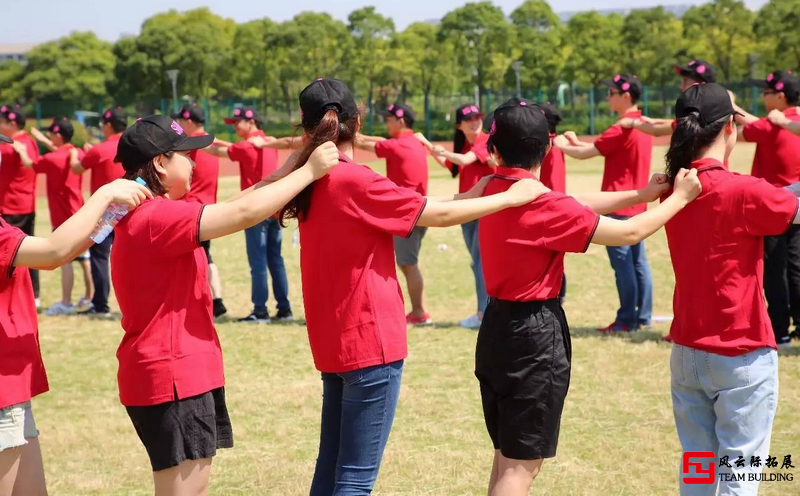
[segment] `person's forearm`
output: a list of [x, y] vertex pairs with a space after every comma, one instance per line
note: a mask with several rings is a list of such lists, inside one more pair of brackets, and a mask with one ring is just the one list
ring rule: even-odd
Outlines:
[[417, 224], [424, 227], [445, 227], [462, 224], [496, 212], [512, 206], [506, 195], [501, 193], [484, 197], [454, 201], [439, 202], [429, 199]]
[[637, 244], [653, 234], [659, 229], [684, 207], [688, 204], [688, 200], [674, 193], [660, 204], [642, 213], [623, 221], [602, 217], [592, 239], [592, 243], [608, 246], [625, 246]]
[[800, 121], [788, 121], [781, 123], [780, 126], [794, 134], [800, 135]]
[[228, 157], [228, 146], [214, 146], [212, 145], [203, 150], [208, 153], [219, 157], [226, 158]]
[[594, 146], [590, 144], [586, 144], [589, 146], [579, 145], [574, 145], [570, 144], [568, 145], [558, 146], [565, 154], [573, 158], [584, 160], [590, 158], [599, 154]]
[[27, 168], [32, 168], [34, 164], [34, 162], [29, 156], [27, 153], [27, 149], [21, 149], [17, 151], [17, 152], [23, 165]]
[[290, 174], [294, 168], [297, 162], [298, 152], [295, 152], [289, 156], [282, 166], [276, 170], [273, 174], [244, 190], [243, 190], [224, 202], [233, 202], [249, 194], [255, 190], [276, 182]]
[[632, 190], [628, 191], [606, 192], [590, 192], [573, 195], [575, 199], [582, 204], [587, 206], [597, 213], [602, 215], [610, 213], [646, 202], [642, 197], [642, 193], [638, 190]]
[[357, 139], [354, 143], [355, 147], [361, 150], [375, 153], [376, 145], [377, 141], [372, 141], [364, 139]]
[[462, 166], [469, 165], [475, 162], [474, 158], [471, 157], [467, 154], [463, 154], [447, 151], [446, 151], [440, 156], [443, 158], [450, 161], [451, 163]]
[[760, 119], [756, 116], [747, 112], [740, 107], [736, 107], [735, 110], [740, 113], [734, 115], [736, 123], [743, 126], [757, 121]]
[[673, 130], [672, 125], [673, 121], [668, 119], [653, 119], [649, 121], [639, 120], [635, 120], [633, 126], [636, 129], [652, 136], [667, 136], [672, 134]]

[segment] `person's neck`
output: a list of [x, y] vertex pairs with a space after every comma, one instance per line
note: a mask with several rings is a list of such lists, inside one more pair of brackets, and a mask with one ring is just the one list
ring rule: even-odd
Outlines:
[[622, 117], [627, 114], [633, 112], [637, 112], [638, 110], [638, 104], [634, 104], [629, 107], [622, 109], [618, 110], [617, 113], [619, 117]]
[[347, 143], [342, 143], [336, 146], [340, 152], [352, 160], [354, 159], [354, 150], [352, 141]]
[[191, 135], [201, 133], [205, 133], [205, 131], [204, 126], [194, 126], [190, 129], [192, 130], [187, 129], [187, 133]]
[[18, 136], [22, 136], [27, 134], [25, 130], [23, 129], [18, 129], [13, 132], [11, 136], [13, 138]]
[[413, 134], [413, 130], [405, 128], [398, 131], [391, 136], [395, 138], [399, 138], [401, 137], [408, 134]]
[[780, 112], [784, 112], [788, 109], [794, 107], [793, 105], [783, 104], [784, 105], [780, 105], [776, 106], [776, 110], [779, 110]]
[[481, 133], [481, 131], [479, 131], [476, 133], [471, 135], [466, 133], [464, 133], [468, 142], [471, 144], [474, 143], [474, 142]]
[[722, 139], [717, 141], [701, 151], [696, 159], [696, 160], [707, 159], [711, 159], [719, 161], [720, 163], [724, 163], [726, 159], [726, 144]]

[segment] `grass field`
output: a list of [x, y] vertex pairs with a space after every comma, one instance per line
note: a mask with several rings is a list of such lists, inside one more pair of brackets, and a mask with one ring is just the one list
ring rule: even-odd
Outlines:
[[[613, 321], [618, 303], [611, 270], [604, 248], [592, 246], [586, 255], [569, 255], [565, 264], [570, 284], [566, 311], [573, 331], [573, 379], [564, 414], [558, 458], [546, 462], [533, 490], [536, 495], [675, 495], [680, 449], [673, 423], [669, 387], [670, 345], [659, 341], [669, 328], [659, 323], [650, 331], [618, 337], [598, 337], [593, 329]], [[381, 495], [449, 495], [484, 494], [493, 451], [483, 423], [473, 360], [476, 333], [455, 327], [458, 321], [474, 311], [474, 291], [468, 256], [458, 227], [429, 231], [421, 257], [427, 285], [427, 305], [437, 323], [433, 328], [409, 329], [410, 355], [406, 363], [400, 403], [375, 492]], [[303, 324], [248, 326], [225, 320], [217, 325], [225, 356], [228, 401], [235, 434], [235, 449], [221, 451], [214, 462], [210, 493], [221, 495], [307, 495], [317, 449], [321, 383], [312, 363]], [[121, 337], [120, 323], [83, 320], [77, 317], [40, 318], [40, 334], [52, 391], [34, 400], [51, 495], [150, 494], [152, 486], [148, 459], [117, 397], [115, 352]], [[780, 354], [781, 396], [772, 439], [772, 455], [781, 460], [787, 453], [800, 462], [800, 346]], [[213, 253], [223, 278], [225, 297], [232, 318], [248, 314], [250, 289], [243, 233], [213, 242]], [[648, 240], [648, 255], [654, 274], [656, 315], [670, 315], [673, 279], [663, 230]], [[568, 162], [570, 192], [598, 190], [601, 181], [602, 161]], [[295, 315], [303, 314], [297, 247], [292, 247], [289, 229], [283, 240]], [[443, 169], [431, 167], [431, 194], [454, 193], [456, 184]], [[42, 274], [42, 300], [47, 306], [60, 296], [58, 272]], [[774, 482], [761, 485], [765, 495], [800, 494], [800, 482]], [[754, 150], [746, 144], [738, 148], [732, 164], [735, 170], [748, 171]], [[221, 199], [235, 193], [239, 179], [228, 176], [221, 181]], [[40, 198], [37, 233], [49, 232], [45, 202]], [[653, 171], [662, 169], [663, 147], [654, 152]]]

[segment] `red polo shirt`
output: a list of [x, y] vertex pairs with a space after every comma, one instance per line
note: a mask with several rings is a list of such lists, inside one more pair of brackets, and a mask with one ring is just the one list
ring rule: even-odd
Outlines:
[[[228, 156], [233, 161], [239, 162], [240, 168], [240, 185], [242, 190], [246, 189], [275, 172], [278, 166], [278, 152], [276, 149], [266, 148], [259, 149], [245, 139], [235, 144], [228, 148]], [[265, 134], [260, 130], [252, 134], [248, 137], [265, 137]]]
[[[489, 137], [489, 133], [480, 133], [472, 144], [466, 139], [462, 150], [457, 153], [465, 154], [471, 151], [475, 153], [477, 161], [465, 166], [460, 166], [459, 193], [469, 191], [473, 186], [479, 182], [482, 177], [489, 175], [494, 174], [495, 168], [488, 165], [488, 161], [489, 153], [487, 148], [487, 144]], [[454, 165], [450, 161], [446, 161], [447, 165], [452, 172]]]
[[[593, 144], [605, 158], [605, 165], [601, 191], [623, 191], [643, 188], [649, 182], [653, 141], [653, 137], [636, 129], [626, 129], [618, 125], [614, 125], [608, 128]], [[647, 208], [644, 203], [614, 212], [614, 215], [631, 216], [644, 212]], [[642, 111], [635, 111], [624, 114], [622, 118], [636, 118], [641, 117]]]
[[27, 268], [14, 268], [13, 263], [25, 234], [0, 219], [0, 408], [22, 403], [48, 390], [48, 384], [39, 346], [37, 315], [30, 276]]
[[689, 204], [666, 224], [666, 232], [676, 281], [673, 302], [674, 319], [670, 334], [675, 343], [713, 353], [728, 356], [736, 356], [764, 347], [776, 348], [775, 338], [766, 308], [763, 291], [763, 236], [782, 234], [789, 228], [798, 210], [798, 199], [789, 191], [772, 186], [764, 180], [729, 172], [718, 160], [704, 159], [692, 164], [698, 171], [703, 190], [699, 197]]
[[118, 377], [120, 400], [125, 406], [140, 406], [153, 405], [202, 394], [224, 385], [222, 351], [214, 325], [205, 254], [199, 245], [199, 228], [203, 205], [196, 202], [173, 201], [160, 197], [145, 202], [121, 220], [115, 229], [115, 239], [111, 260], [112, 280], [122, 314], [123, 338], [116, 354], [119, 362]]
[[[36, 173], [32, 168], [25, 167], [16, 151], [12, 148], [11, 144], [1, 144], [0, 149], [2, 156], [0, 160], [0, 213], [6, 215], [23, 215], [35, 212], [35, 193]], [[25, 131], [21, 131], [13, 136], [13, 140], [24, 144], [30, 159], [36, 162], [40, 157], [38, 145]]]
[[114, 162], [121, 133], [114, 135], [110, 136], [104, 141], [95, 145], [89, 150], [81, 161], [82, 167], [87, 170], [91, 170], [90, 189], [92, 195], [101, 187], [115, 180], [123, 177], [125, 172], [121, 165]]
[[409, 236], [424, 208], [426, 201], [419, 193], [399, 186], [365, 166], [355, 164], [347, 157], [340, 155], [340, 164], [314, 184], [307, 218], [300, 223], [302, 285], [309, 340], [316, 367], [322, 372], [339, 373], [400, 360], [407, 356], [407, 342], [404, 303], [395, 268], [393, 236]]
[[555, 138], [556, 134], [551, 134], [551, 149], [545, 157], [540, 168], [540, 179], [543, 184], [552, 190], [564, 193], [566, 192], [566, 173], [564, 152], [552, 144], [552, 140]]
[[427, 196], [428, 174], [427, 149], [414, 135], [413, 131], [409, 130], [403, 132], [396, 138], [379, 141], [375, 143], [375, 152], [377, 157], [386, 159], [387, 167], [387, 177], [397, 185], [411, 189], [424, 196]]
[[[183, 197], [187, 201], [198, 201], [203, 204], [212, 204], [217, 202], [218, 181], [219, 173], [219, 157], [210, 154], [202, 150], [194, 150], [190, 152], [190, 157], [196, 164], [192, 174], [192, 178], [190, 191]], [[197, 132], [189, 136], [203, 136], [208, 133], [203, 132]]]
[[[763, 178], [772, 185], [782, 187], [800, 181], [800, 137], [781, 127], [773, 125], [765, 117], [743, 127], [743, 137], [749, 142], [757, 143], [756, 150], [753, 162], [752, 173], [754, 177]], [[782, 112], [788, 119], [795, 122], [800, 121], [796, 107], [792, 106]]]
[[[82, 176], [73, 173], [70, 166], [70, 150], [75, 147], [70, 143], [60, 146], [57, 151], [46, 154], [33, 164], [35, 172], [45, 174], [47, 194], [52, 228], [56, 229], [83, 206], [84, 202], [82, 191]], [[78, 149], [79, 160], [83, 158], [84, 154], [82, 150]]]
[[[599, 215], [573, 198], [562, 193], [553, 191], [538, 198], [528, 205], [503, 210], [479, 219], [479, 242], [487, 292], [491, 297], [511, 301], [545, 300], [557, 297], [561, 288], [564, 269], [564, 252], [586, 252], [599, 222]], [[516, 180], [524, 178], [536, 178], [531, 172], [516, 168], [499, 167], [497, 174], [489, 183], [484, 192], [486, 196], [506, 191]], [[508, 263], [511, 259], [525, 263]]]

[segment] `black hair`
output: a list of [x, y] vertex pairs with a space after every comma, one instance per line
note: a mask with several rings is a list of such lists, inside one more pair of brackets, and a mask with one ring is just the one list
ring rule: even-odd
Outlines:
[[792, 94], [790, 94], [784, 93], [786, 100], [786, 101], [789, 105], [793, 106], [797, 105], [800, 100], [800, 93], [796, 92]]
[[128, 127], [127, 122], [121, 122], [114, 120], [113, 121], [109, 121], [106, 123], [110, 124], [115, 134], [121, 133], [125, 131]]
[[732, 117], [726, 116], [703, 127], [700, 123], [698, 113], [693, 113], [677, 120], [677, 126], [672, 135], [669, 148], [665, 155], [666, 167], [666, 173], [672, 184], [680, 168], [688, 169], [693, 161], [697, 159], [702, 150], [714, 142], [729, 122]]
[[499, 154], [503, 161], [503, 166], [511, 168], [518, 168], [526, 170], [530, 170], [541, 165], [548, 150], [549, 141], [546, 143], [542, 143], [537, 139], [526, 139], [511, 146], [505, 146], [494, 143], [490, 140], [488, 152]]
[[[134, 180], [140, 176], [146, 183], [146, 187], [156, 196], [163, 196], [168, 192], [167, 188], [162, 181], [155, 168], [155, 157], [146, 163], [136, 166], [124, 167], [125, 171], [123, 178], [129, 180]], [[169, 151], [162, 154], [169, 159], [173, 156], [175, 152]]]
[[557, 131], [557, 124], [548, 121], [548, 125], [549, 133], [552, 134], [558, 134]]

